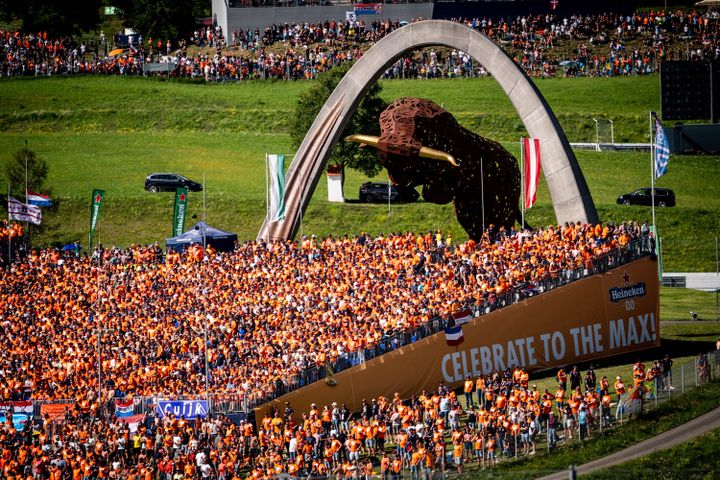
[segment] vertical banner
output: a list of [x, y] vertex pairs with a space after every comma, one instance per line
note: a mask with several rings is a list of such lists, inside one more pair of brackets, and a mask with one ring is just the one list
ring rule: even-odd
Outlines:
[[174, 206], [173, 227], [172, 236], [178, 236], [185, 232], [184, 231], [187, 205], [188, 189], [185, 187], [176, 188], [175, 202]]
[[101, 207], [104, 201], [105, 194], [105, 190], [94, 189], [91, 199], [90, 218], [90, 225], [89, 240], [88, 249], [92, 249], [92, 241], [99, 217]]
[[656, 114], [652, 111], [652, 116], [654, 121], [655, 131], [654, 154], [654, 174], [656, 179], [666, 174], [668, 166], [670, 153], [669, 148], [669, 143], [665, 131]]
[[269, 197], [269, 215], [270, 221], [275, 222], [285, 219], [285, 207], [284, 203], [285, 183], [285, 170], [284, 165], [285, 155], [269, 154], [267, 157], [267, 163], [269, 174], [270, 188]]
[[540, 176], [541, 164], [541, 156], [540, 139], [536, 138], [523, 138], [524, 146], [524, 168], [525, 196], [524, 203], [526, 209], [532, 208], [536, 200], [536, 194]]

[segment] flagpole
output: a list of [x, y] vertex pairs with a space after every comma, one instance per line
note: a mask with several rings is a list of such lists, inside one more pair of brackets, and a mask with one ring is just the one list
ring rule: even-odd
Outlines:
[[9, 270], [10, 265], [12, 262], [12, 249], [11, 245], [12, 241], [12, 236], [9, 229], [10, 225], [10, 210], [9, 205], [10, 193], [10, 180], [8, 180], [8, 194], [7, 198], [8, 222], [8, 260], [7, 265]]
[[523, 137], [520, 140], [520, 148], [521, 166], [520, 170], [521, 176], [521, 231], [523, 231], [525, 223], [524, 221], [525, 209], [525, 194], [526, 196], [525, 187], [525, 182], [524, 175], [525, 165], [524, 144]]
[[482, 221], [483, 235], [485, 232], [485, 208], [484, 201], [485, 203], [484, 190], [484, 182], [483, 163], [483, 159], [481, 156], [480, 161], [481, 184], [481, 195], [482, 201], [481, 205], [482, 213]]
[[[25, 141], [25, 202], [26, 206], [29, 202], [28, 201], [28, 145], [27, 138]], [[26, 227], [28, 238], [30, 233], [29, 222], [30, 221], [26, 220]], [[27, 239], [26, 238], [25, 249], [26, 253], [29, 246], [27, 243]]]
[[204, 171], [203, 174], [203, 226], [202, 230], [203, 240], [203, 255], [205, 255], [206, 243], [206, 176]]
[[269, 166], [268, 155], [266, 152], [265, 157], [265, 169], [266, 191], [266, 216], [269, 225], [270, 219], [269, 217], [270, 209], [269, 202], [270, 204], [269, 195], [270, 195], [269, 188]]
[[652, 111], [649, 112], [650, 134], [650, 152], [651, 180], [651, 196], [652, 218], [652, 223], [657, 235], [656, 221], [655, 214], [655, 203], [654, 199], [655, 195], [654, 186], [655, 173], [654, 160], [655, 147], [653, 139], [653, 124]]
[[28, 153], [28, 149], [27, 140], [25, 140], [25, 203], [28, 204]]

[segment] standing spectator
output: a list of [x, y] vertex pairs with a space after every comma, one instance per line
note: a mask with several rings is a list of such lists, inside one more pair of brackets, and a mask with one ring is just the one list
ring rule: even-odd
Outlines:
[[573, 391], [580, 387], [581, 383], [581, 375], [579, 371], [578, 370], [577, 366], [574, 366], [569, 376], [570, 376], [570, 390]]

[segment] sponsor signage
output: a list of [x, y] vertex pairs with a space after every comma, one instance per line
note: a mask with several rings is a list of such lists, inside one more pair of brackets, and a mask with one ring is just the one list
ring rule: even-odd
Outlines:
[[408, 398], [426, 389], [434, 389], [441, 382], [453, 387], [462, 385], [467, 376], [474, 378], [517, 366], [533, 371], [552, 369], [573, 364], [659, 346], [659, 283], [657, 277], [657, 262], [647, 257], [606, 273], [591, 276], [482, 316], [473, 318], [462, 326], [462, 344], [448, 345], [446, 332], [426, 338], [334, 375], [335, 386], [329, 387], [323, 382], [318, 382], [279, 398], [261, 408], [260, 416], [273, 405], [281, 407], [288, 400], [296, 411], [304, 411], [313, 401], [319, 404], [346, 403], [351, 410], [359, 408], [363, 399], [382, 395], [391, 397], [397, 391], [402, 398]]
[[185, 400], [181, 401], [158, 401], [157, 408], [157, 416], [161, 418], [171, 414], [178, 418], [182, 417], [189, 420], [200, 418], [205, 418], [207, 415], [207, 401], [203, 400]]
[[354, 5], [354, 15], [375, 15], [382, 14], [382, 3], [359, 3]]

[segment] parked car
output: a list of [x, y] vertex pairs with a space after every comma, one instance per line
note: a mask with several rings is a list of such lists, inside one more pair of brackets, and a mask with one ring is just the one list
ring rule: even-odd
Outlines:
[[359, 198], [361, 202], [387, 202], [390, 196], [390, 202], [414, 202], [419, 198], [419, 194], [414, 188], [402, 187], [391, 185], [387, 182], [366, 182], [361, 185], [359, 191]]
[[202, 190], [202, 185], [187, 178], [182, 175], [174, 173], [154, 173], [149, 175], [148, 175], [145, 181], [145, 190], [150, 192], [167, 191], [174, 191], [178, 188], [183, 187], [187, 187], [189, 191], [197, 192]]
[[[617, 204], [632, 205], [645, 205], [650, 206], [652, 203], [652, 195], [651, 188], [641, 188], [631, 193], [620, 195], [617, 199]], [[654, 198], [655, 206], [664, 207], [676, 206], [675, 195], [671, 189], [663, 188], [655, 188]]]

